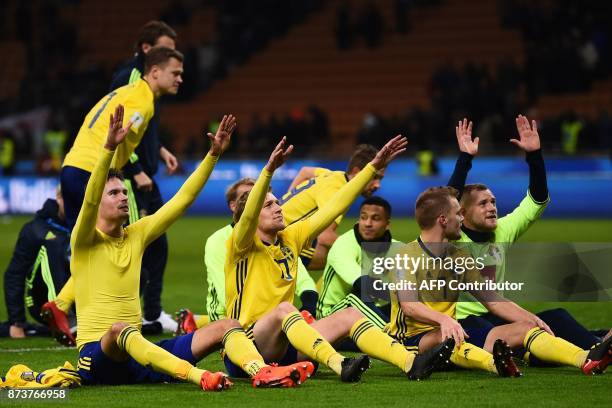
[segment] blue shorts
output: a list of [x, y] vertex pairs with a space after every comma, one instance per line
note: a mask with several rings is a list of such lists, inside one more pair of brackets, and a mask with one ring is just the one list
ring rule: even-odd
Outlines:
[[60, 181], [65, 210], [66, 223], [69, 229], [72, 230], [75, 224], [83, 202], [86, 188], [91, 173], [76, 167], [70, 166], [66, 166], [61, 168]]
[[[79, 353], [78, 373], [82, 377], [84, 385], [106, 384], [111, 385], [168, 382], [177, 382], [175, 378], [155, 371], [151, 368], [143, 366], [130, 357], [125, 362], [117, 362], [111, 359], [102, 351], [100, 341], [86, 344]], [[187, 361], [194, 366], [197, 362], [191, 351], [191, 345], [193, 333], [161, 341], [155, 344], [177, 357]]]
[[[486, 319], [478, 316], [471, 315], [466, 318], [459, 321], [464, 330], [469, 337], [466, 341], [478, 347], [483, 348], [487, 336], [491, 329], [492, 329], [496, 326]], [[401, 342], [407, 347], [418, 347], [421, 339], [430, 331], [424, 332], [408, 338]]]

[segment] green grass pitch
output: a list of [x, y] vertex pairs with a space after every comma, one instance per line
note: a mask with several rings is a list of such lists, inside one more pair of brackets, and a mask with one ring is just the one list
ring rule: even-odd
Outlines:
[[[274, 406], [321, 406], [325, 407], [424, 406], [607, 406], [612, 385], [612, 373], [596, 377], [586, 377], [575, 369], [562, 367], [546, 369], [524, 368], [524, 377], [517, 379], [501, 379], [483, 372], [460, 371], [436, 373], [429, 380], [421, 382], [409, 382], [397, 369], [376, 360], [359, 384], [343, 384], [325, 367], [315, 377], [297, 389], [254, 390], [246, 380], [236, 380], [234, 389], [223, 393], [202, 393], [192, 384], [170, 384], [100, 387], [87, 387], [71, 390], [69, 399], [61, 406], [90, 407], [103, 406], [114, 407], [193, 406]], [[172, 312], [181, 307], [188, 307], [196, 311], [204, 311], [206, 291], [203, 262], [204, 239], [227, 222], [227, 218], [193, 218], [180, 219], [169, 231], [170, 255], [164, 283], [163, 304], [166, 311]], [[37, 370], [58, 366], [66, 360], [76, 363], [77, 353], [75, 349], [61, 349], [52, 339], [38, 338], [15, 340], [0, 338], [0, 372], [4, 373], [13, 364], [24, 363]], [[612, 220], [552, 220], [545, 219], [536, 223], [521, 241], [570, 241], [579, 242], [612, 240]], [[549, 304], [528, 305], [534, 311], [561, 305], [570, 310], [578, 320], [590, 328], [609, 327], [612, 322], [612, 303], [593, 303]], [[25, 217], [0, 218], [0, 268], [4, 269], [8, 263], [19, 229], [29, 219]], [[414, 220], [398, 219], [393, 221], [392, 228], [395, 238], [405, 241], [415, 238], [417, 230]], [[223, 365], [217, 354], [211, 354], [198, 365], [211, 370], [224, 370]], [[12, 402], [2, 399], [0, 405], [29, 406], [22, 402]], [[0, 303], [0, 321], [6, 321], [5, 305]], [[346, 231], [354, 220], [345, 220], [339, 230]], [[52, 406], [60, 404], [48, 403], [43, 405]]]

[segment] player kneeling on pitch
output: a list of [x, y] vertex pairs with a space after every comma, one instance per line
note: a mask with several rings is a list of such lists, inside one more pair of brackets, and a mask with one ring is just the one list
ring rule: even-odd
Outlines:
[[77, 341], [79, 352], [78, 371], [85, 384], [122, 384], [184, 380], [198, 384], [205, 390], [223, 390], [233, 385], [223, 372], [212, 373], [198, 368], [194, 365], [208, 354], [223, 345], [229, 358], [252, 377], [254, 386], [293, 386], [306, 379], [314, 369], [311, 363], [306, 362], [287, 367], [274, 367], [266, 365], [254, 345], [246, 336], [238, 321], [226, 319], [218, 321], [192, 333], [154, 344], [146, 340], [139, 331], [142, 320], [139, 293], [139, 285], [141, 262], [145, 248], [167, 230], [191, 205], [208, 179], [220, 154], [227, 149], [236, 122], [232, 115], [224, 116], [216, 135], [208, 134], [212, 144], [208, 154], [172, 199], [153, 215], [145, 217], [127, 227], [123, 227], [129, 215], [126, 190], [121, 174], [109, 168], [117, 147], [123, 142], [132, 122], [122, 128], [124, 108], [120, 104], [110, 118], [108, 135], [101, 155], [87, 184], [84, 201], [71, 238], [72, 255], [71, 268], [74, 280], [77, 312], [79, 327]]
[[[418, 356], [385, 334], [355, 308], [347, 308], [308, 325], [293, 304], [298, 266], [298, 255], [336, 218], [346, 210], [377, 172], [404, 150], [407, 143], [405, 138], [398, 136], [387, 143], [369, 164], [335, 194], [332, 199], [310, 216], [286, 227], [279, 200], [268, 190], [274, 171], [282, 165], [292, 150], [292, 145], [285, 149], [285, 137], [275, 148], [251, 191], [238, 198], [234, 219], [236, 223], [228, 241], [225, 268], [226, 309], [228, 316], [239, 321], [267, 361], [276, 361], [286, 364], [306, 358], [326, 365], [346, 382], [357, 382], [369, 365], [369, 357], [364, 355], [348, 359], [335, 350], [331, 344], [350, 337], [361, 350], [371, 356], [395, 365], [414, 379], [426, 378], [440, 362], [447, 360], [455, 342], [449, 339]], [[233, 377], [243, 375], [239, 367], [226, 359], [226, 366]]]
[[[408, 283], [405, 290], [391, 291], [392, 313], [387, 332], [406, 346], [424, 352], [450, 336], [455, 339], [456, 347], [450, 359], [455, 365], [465, 368], [480, 369], [508, 377], [521, 376], [520, 372], [512, 360], [512, 348], [522, 347], [543, 361], [580, 368], [586, 374], [601, 374], [610, 362], [612, 354], [612, 337], [590, 350], [583, 350], [563, 339], [554, 336], [548, 325], [535, 315], [493, 291], [475, 290], [470, 292], [493, 314], [509, 322], [495, 327], [491, 325], [478, 328], [463, 328], [456, 319], [456, 306], [460, 291], [452, 289], [451, 282], [460, 283], [486, 282], [476, 267], [466, 267], [461, 272], [455, 267], [448, 268], [444, 265], [468, 265], [463, 261], [450, 263], [449, 259], [469, 258], [470, 254], [448, 242], [460, 238], [462, 220], [461, 209], [456, 196], [457, 191], [451, 187], [435, 187], [422, 192], [416, 201], [415, 215], [421, 231], [417, 240], [407, 244], [399, 254], [424, 261], [414, 270], [396, 270], [394, 280]], [[436, 285], [422, 285], [428, 282], [440, 282]]]

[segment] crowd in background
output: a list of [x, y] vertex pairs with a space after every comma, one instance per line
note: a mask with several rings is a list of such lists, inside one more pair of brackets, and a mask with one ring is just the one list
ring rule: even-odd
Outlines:
[[[421, 148], [436, 151], [448, 140], [448, 133], [457, 119], [467, 116], [474, 120], [490, 151], [503, 153], [513, 129], [513, 120], [518, 112], [525, 112], [543, 94], [586, 91], [594, 80], [609, 77], [612, 69], [610, 62], [610, 29], [605, 18], [611, 14], [612, 4], [590, 0], [578, 3], [569, 0], [551, 1], [501, 0], [501, 22], [505, 28], [520, 30], [526, 49], [526, 63], [521, 67], [510, 61], [501, 61], [494, 67], [471, 63], [460, 65], [450, 59], [433, 73], [430, 82], [431, 109], [424, 110], [408, 107], [403, 115], [389, 115], [383, 112], [371, 112], [365, 116], [356, 141], [378, 144], [390, 133], [402, 132]], [[16, 7], [9, 8], [6, 2], [0, 2], [0, 40], [15, 39], [26, 45], [26, 69], [17, 98], [0, 97], [0, 117], [42, 106], [52, 107], [44, 135], [42, 154], [36, 158], [36, 170], [42, 174], [56, 172], [88, 108], [107, 91], [111, 73], [101, 66], [81, 63], [85, 49], [78, 42], [76, 23], [63, 17], [59, 11], [63, 4], [79, 4], [79, 0], [18, 1]], [[198, 8], [213, 7], [217, 16], [214, 37], [202, 43], [186, 43], [184, 84], [175, 100], [185, 101], [208, 89], [213, 82], [227, 76], [235, 66], [247, 63], [250, 57], [324, 5], [323, 0], [207, 1], [173, 0], [159, 17], [174, 27], [186, 26]], [[296, 150], [305, 155], [312, 153], [312, 146], [329, 137], [329, 125], [326, 113], [316, 106], [288, 107], [284, 115], [252, 118], [252, 127], [240, 130], [241, 134], [231, 153], [258, 155], [266, 152], [271, 135], [288, 134], [301, 145]], [[374, 2], [365, 2], [356, 8], [348, 1], [341, 2], [337, 11], [335, 32], [337, 47], [346, 51], [361, 41], [373, 50], [381, 45], [388, 30], [404, 34], [411, 30], [411, 11], [416, 7], [434, 7], [441, 1], [394, 0], [394, 21], [386, 21]], [[546, 142], [560, 152], [572, 154], [585, 150], [610, 149], [612, 124], [609, 113], [602, 110], [598, 118], [587, 120], [571, 112], [544, 121], [543, 126], [548, 128]], [[5, 174], [13, 172], [15, 159], [32, 157], [31, 129], [24, 122], [15, 133], [0, 128], [0, 164]], [[194, 140], [181, 152], [188, 156], [204, 141]]]

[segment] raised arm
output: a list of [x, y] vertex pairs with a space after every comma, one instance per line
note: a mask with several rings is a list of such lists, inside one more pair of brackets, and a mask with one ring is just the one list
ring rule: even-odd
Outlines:
[[152, 215], [141, 219], [133, 225], [142, 224], [145, 232], [145, 241], [147, 245], [165, 232], [192, 204], [195, 200], [207, 181], [220, 155], [228, 148], [232, 134], [236, 126], [236, 119], [232, 114], [224, 116], [215, 135], [208, 133], [211, 144], [210, 150], [204, 159], [186, 181], [175, 195], [168, 202]]
[[94, 236], [98, 210], [106, 182], [108, 171], [116, 149], [124, 140], [131, 128], [133, 122], [129, 121], [124, 128], [123, 126], [124, 106], [118, 105], [115, 110], [114, 116], [111, 112], [109, 128], [106, 141], [97, 163], [88, 181], [83, 202], [74, 228], [71, 237], [71, 246], [74, 248], [82, 244], [87, 244], [92, 242]]
[[300, 184], [305, 181], [315, 177], [316, 176], [315, 172], [316, 168], [314, 167], [310, 167], [306, 166], [301, 168], [297, 175], [291, 183], [288, 189], [288, 191], [290, 191], [295, 188]]
[[239, 221], [235, 225], [233, 233], [234, 241], [234, 246], [236, 250], [242, 250], [248, 248], [252, 243], [257, 227], [261, 210], [267, 194], [274, 171], [282, 165], [293, 150], [293, 144], [286, 149], [284, 149], [287, 137], [283, 137], [273, 151], [268, 162], [260, 174], [254, 186], [250, 192], [244, 209]]
[[529, 168], [529, 192], [534, 201], [539, 204], [547, 202], [549, 198], [547, 183], [546, 172], [540, 144], [540, 139], [537, 127], [537, 123], [534, 119], [530, 125], [529, 121], [524, 115], [519, 115], [516, 119], [516, 125], [519, 136], [519, 139], [512, 139], [509, 141], [522, 149], [526, 154], [526, 158]]
[[479, 138], [477, 137], [472, 140], [472, 131], [473, 123], [470, 121], [468, 125], [466, 117], [463, 121], [459, 121], [456, 127], [456, 134], [458, 146], [461, 153], [457, 160], [453, 173], [447, 184], [456, 189], [459, 193], [459, 198], [461, 197], [466, 181], [468, 173], [471, 168], [473, 158], [478, 154]]
[[361, 170], [358, 174], [339, 190], [332, 197], [327, 203], [310, 217], [306, 219], [310, 233], [310, 241], [316, 237], [334, 221], [337, 217], [345, 212], [363, 190], [370, 180], [375, 176], [376, 172], [386, 167], [393, 159], [406, 150], [407, 143], [407, 139], [400, 134], [389, 141], [377, 154], [374, 159]]

